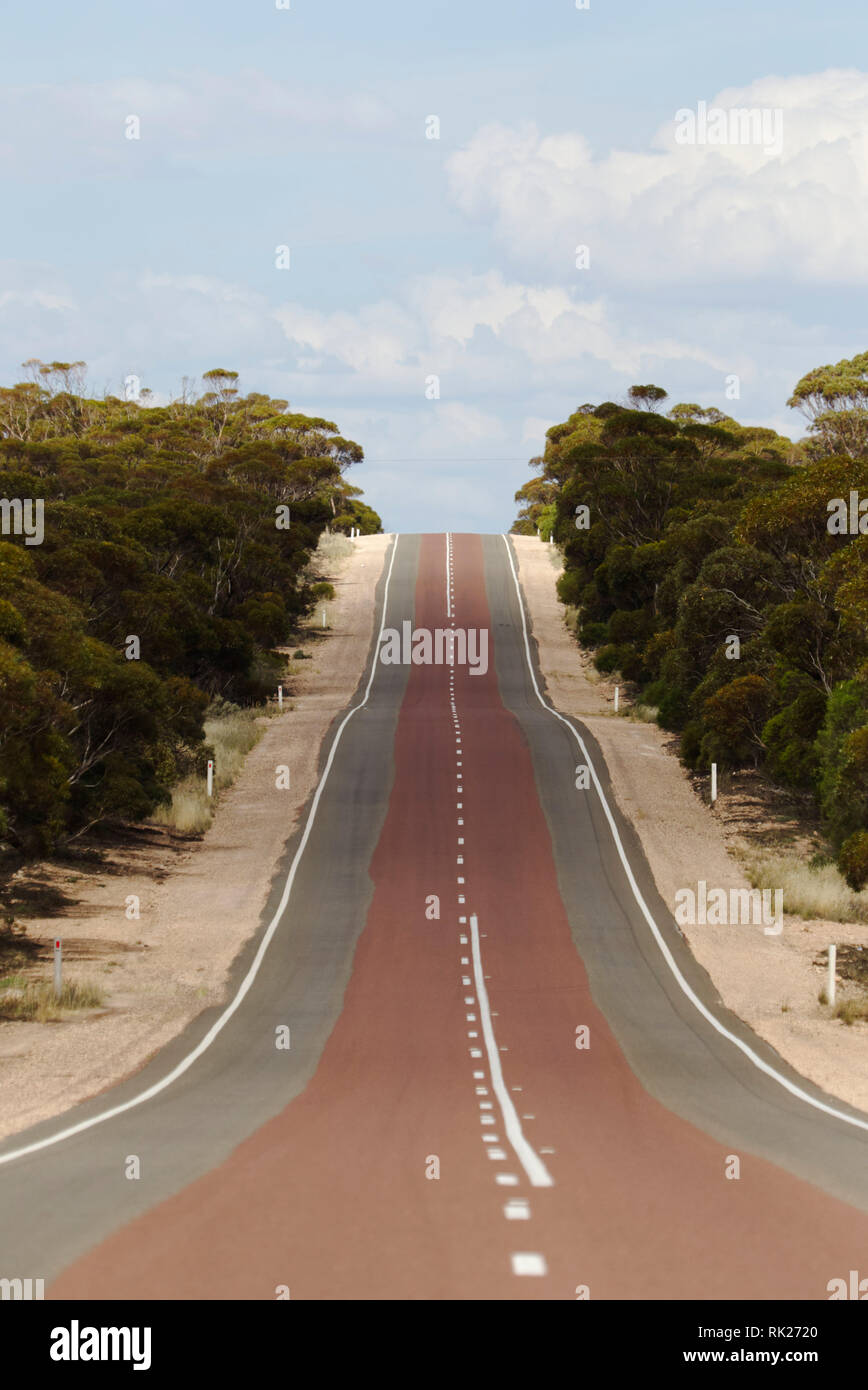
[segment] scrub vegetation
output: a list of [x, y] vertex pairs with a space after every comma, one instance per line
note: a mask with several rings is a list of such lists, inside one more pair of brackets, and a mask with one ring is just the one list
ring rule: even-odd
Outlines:
[[[680, 735], [681, 758], [693, 771], [756, 769], [773, 782], [806, 795], [815, 807], [835, 864], [790, 873], [789, 899], [827, 915], [852, 914], [855, 895], [868, 885], [868, 354], [809, 372], [796, 386], [788, 404], [808, 418], [806, 439], [798, 444], [770, 429], [742, 425], [720, 410], [682, 403], [665, 410], [666, 391], [652, 385], [632, 387], [625, 402], [581, 405], [565, 422], [549, 430], [544, 455], [530, 462], [536, 474], [516, 495], [522, 507], [514, 531], [554, 537], [565, 558], [559, 597], [577, 614], [576, 635], [593, 652], [597, 671], [631, 683], [638, 703], [657, 712], [659, 725]], [[782, 864], [772, 869], [779, 886]]]

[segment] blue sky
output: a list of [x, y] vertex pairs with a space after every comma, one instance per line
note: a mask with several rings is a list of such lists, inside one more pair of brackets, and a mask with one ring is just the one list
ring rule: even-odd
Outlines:
[[[288, 12], [264, 0], [243, 4], [157, 1], [146, 6], [92, 4], [7, 7], [0, 67], [0, 167], [4, 191], [0, 275], [0, 380], [17, 380], [26, 357], [86, 359], [93, 390], [116, 390], [131, 371], [163, 399], [214, 365], [241, 371], [241, 387], [287, 397], [296, 409], [329, 416], [368, 456], [352, 475], [389, 530], [491, 530], [509, 527], [529, 457], [541, 451], [545, 429], [585, 401], [619, 397], [635, 381], [655, 381], [676, 400], [695, 400], [797, 436], [802, 425], [785, 400], [803, 371], [865, 349], [868, 186], [868, 77], [849, 61], [867, 50], [868, 14], [847, 3], [658, 3], [552, 0], [541, 3], [362, 3], [292, 0]], [[783, 111], [783, 149], [675, 147], [674, 113], [699, 103]], [[291, 269], [275, 269], [275, 246], [291, 247]], [[125, 139], [125, 119], [139, 116], [141, 139]], [[440, 139], [424, 138], [429, 115], [440, 118]], [[589, 269], [574, 264], [579, 243], [590, 247]], [[439, 399], [425, 399], [426, 380], [439, 377]], [[735, 375], [739, 399], [724, 393]]]

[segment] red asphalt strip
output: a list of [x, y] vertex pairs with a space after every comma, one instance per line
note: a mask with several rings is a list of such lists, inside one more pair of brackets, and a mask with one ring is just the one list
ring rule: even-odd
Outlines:
[[[395, 783], [370, 873], [376, 887], [340, 1016], [305, 1092], [211, 1172], [125, 1227], [66, 1270], [48, 1291], [51, 1298], [271, 1299], [286, 1285], [292, 1299], [575, 1299], [580, 1285], [595, 1299], [826, 1299], [828, 1282], [866, 1264], [868, 1217], [766, 1162], [742, 1153], [740, 1179], [725, 1178], [728, 1149], [660, 1106], [639, 1084], [594, 1003], [558, 890], [551, 844], [523, 732], [499, 698], [491, 636], [487, 675], [454, 667], [462, 751], [456, 752], [447, 666], [412, 666], [397, 728]], [[532, 1187], [507, 1138], [488, 1068], [476, 993], [459, 917], [478, 913], [483, 966], [506, 1085], [526, 1136], [555, 1180], [551, 1188]], [[453, 540], [457, 627], [490, 629], [479, 537], [457, 535]], [[414, 627], [445, 628], [445, 538], [426, 535], [421, 543]], [[513, 1254], [542, 1255], [545, 1275], [513, 1274]], [[506, 1219], [507, 1202], [528, 1201], [530, 1219]], [[497, 1134], [505, 1160], [491, 1160], [485, 1132]], [[440, 920], [425, 917], [428, 895], [440, 896]], [[575, 1048], [577, 1026], [590, 1027], [590, 1049]], [[515, 1187], [496, 1184], [496, 1173], [517, 1174]], [[437, 1157], [440, 1178], [427, 1177]]]

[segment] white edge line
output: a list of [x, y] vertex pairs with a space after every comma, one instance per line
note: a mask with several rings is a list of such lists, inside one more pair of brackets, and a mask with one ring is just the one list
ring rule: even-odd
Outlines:
[[491, 1076], [492, 1088], [499, 1102], [506, 1132], [512, 1146], [532, 1185], [536, 1187], [549, 1187], [555, 1185], [545, 1166], [523, 1134], [521, 1124], [505, 1085], [490, 1013], [488, 997], [483, 975], [477, 915], [472, 913], [470, 920], [474, 974], [479, 1009]]
[[534, 690], [542, 706], [568, 728], [576, 740], [585, 759], [615, 843], [617, 851], [635, 898], [674, 977], [684, 994], [712, 1027], [741, 1051], [759, 1070], [773, 1079], [791, 1094], [814, 1108], [867, 1132], [868, 1122], [824, 1103], [790, 1081], [764, 1060], [746, 1043], [722, 1024], [709, 1010], [684, 978], [661, 933], [638, 887], [628, 860], [616, 825], [585, 744], [573, 724], [543, 699], [536, 682], [529, 645], [523, 599], [507, 535], [502, 535], [516, 590], [521, 616], [527, 666]]
[[296, 872], [311, 832], [318, 807], [344, 728], [355, 713], [367, 703], [378, 664], [378, 657], [386, 619], [389, 587], [400, 534], [396, 533], [383, 596], [382, 618], [372, 656], [370, 676], [362, 700], [345, 715], [335, 735], [321, 779], [316, 789], [302, 837], [292, 861], [279, 904], [264, 934], [252, 963], [233, 999], [199, 1043], [169, 1074], [130, 1100], [39, 1141], [0, 1156], [0, 1166], [52, 1146], [122, 1114], [154, 1098], [186, 1072], [210, 1046], [239, 1007], [255, 980], [269, 945], [278, 927], [288, 903]]

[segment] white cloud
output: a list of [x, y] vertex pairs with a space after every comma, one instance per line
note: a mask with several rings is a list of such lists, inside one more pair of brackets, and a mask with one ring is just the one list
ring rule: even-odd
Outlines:
[[[261, 71], [249, 68], [226, 75], [193, 70], [157, 80], [131, 77], [95, 82], [0, 87], [0, 131], [14, 132], [14, 138], [0, 136], [0, 170], [7, 174], [44, 179], [48, 173], [66, 178], [101, 172], [137, 174], [154, 156], [169, 167], [196, 161], [220, 164], [239, 151], [261, 157], [282, 152], [300, 127], [309, 139], [312, 128], [366, 138], [392, 124], [392, 112], [379, 96], [362, 91], [336, 92], [327, 82], [277, 81]], [[140, 139], [127, 138], [125, 123], [129, 115], [140, 118]]]
[[498, 270], [479, 275], [438, 275], [417, 278], [408, 285], [402, 303], [384, 299], [353, 312], [323, 312], [295, 304], [284, 305], [273, 314], [304, 361], [312, 349], [322, 365], [322, 375], [347, 373], [357, 381], [342, 382], [341, 389], [423, 394], [426, 376], [439, 375], [443, 395], [505, 395], [525, 388], [535, 372], [552, 385], [562, 375], [573, 381], [581, 359], [593, 359], [617, 372], [637, 374], [646, 359], [674, 361], [688, 357], [722, 373], [732, 360], [714, 348], [651, 334], [643, 340], [618, 324], [618, 318], [602, 299], [584, 301], [566, 291], [506, 281]]
[[652, 137], [648, 153], [612, 152], [596, 160], [581, 133], [542, 135], [532, 124], [515, 129], [493, 124], [483, 128], [448, 163], [452, 197], [468, 216], [492, 224], [499, 242], [538, 280], [571, 274], [577, 245], [590, 246], [591, 265], [623, 280], [753, 277], [768, 274], [825, 282], [868, 282], [864, 237], [868, 208], [868, 74], [853, 70], [832, 70], [807, 76], [762, 78], [743, 88], [729, 88], [709, 98], [708, 108], [782, 110], [783, 152], [771, 158], [759, 144], [677, 145], [675, 111], [695, 104], [683, 99]]

